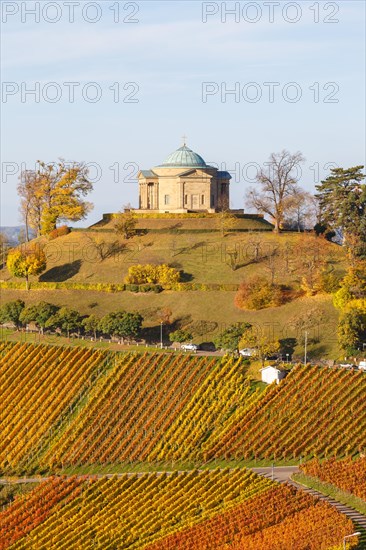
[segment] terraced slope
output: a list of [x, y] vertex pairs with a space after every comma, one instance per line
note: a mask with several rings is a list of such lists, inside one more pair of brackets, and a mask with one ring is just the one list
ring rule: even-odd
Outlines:
[[340, 489], [358, 497], [366, 502], [366, 459], [364, 456], [355, 460], [348, 458], [341, 460], [332, 459], [325, 461], [314, 460], [304, 464], [301, 467], [302, 472], [307, 475], [319, 479], [324, 482], [329, 483]]
[[298, 459], [315, 455], [322, 457], [353, 455], [363, 451], [366, 441], [366, 409], [364, 405], [364, 398], [366, 390], [366, 374], [361, 372], [345, 371], [340, 368], [331, 369], [322, 367], [305, 367], [297, 366], [280, 386], [274, 387], [237, 422], [232, 425], [222, 436], [218, 442], [207, 454], [207, 458], [221, 457], [283, 459]]
[[[317, 501], [291, 487], [278, 485], [245, 469], [232, 470], [218, 470], [167, 475], [150, 474], [109, 478], [76, 480], [53, 479], [42, 484], [21, 502], [16, 502], [0, 514], [2, 548], [38, 550], [42, 549], [77, 550], [94, 548], [113, 549], [193, 549], [246, 548], [260, 550], [279, 548], [283, 550], [314, 550], [335, 548], [344, 535], [352, 531], [353, 523], [326, 504]], [[44, 499], [48, 493], [53, 497], [45, 507]], [[60, 498], [54, 497], [58, 486]], [[14, 529], [16, 520], [18, 529]]]
[[280, 386], [269, 387], [262, 393], [246, 376], [246, 368], [240, 360], [167, 354], [113, 353], [77, 348], [64, 348], [18, 344], [1, 348], [0, 390], [2, 397], [1, 417], [0, 468], [4, 473], [33, 471], [40, 468], [52, 471], [68, 466], [103, 465], [137, 462], [163, 463], [170, 462], [201, 464], [212, 459], [290, 459], [302, 457], [355, 455], [365, 448], [366, 412], [363, 402], [366, 388], [366, 373], [314, 367], [296, 367]]
[[20, 344], [4, 347], [1, 359], [0, 380], [1, 407], [0, 414], [0, 468], [4, 470], [27, 464], [34, 460], [53, 435], [55, 429], [66, 415], [70, 414], [74, 405], [86, 391], [94, 379], [98, 370], [103, 366], [107, 356], [105, 352], [89, 349], [68, 348], [62, 349], [56, 347]]

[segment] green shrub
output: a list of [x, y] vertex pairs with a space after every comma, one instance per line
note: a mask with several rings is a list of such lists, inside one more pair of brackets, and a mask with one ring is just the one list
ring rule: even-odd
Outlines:
[[192, 340], [193, 336], [192, 335], [189, 331], [181, 329], [179, 329], [169, 334], [169, 338], [170, 342], [178, 342], [180, 343]]
[[315, 287], [318, 292], [331, 294], [337, 292], [340, 286], [340, 278], [332, 272], [321, 271], [316, 280]]

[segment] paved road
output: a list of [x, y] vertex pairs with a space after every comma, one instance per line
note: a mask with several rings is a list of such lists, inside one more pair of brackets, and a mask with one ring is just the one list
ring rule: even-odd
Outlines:
[[290, 481], [292, 474], [299, 472], [298, 466], [282, 466], [284, 467], [275, 466], [274, 468], [270, 467], [258, 468], [250, 468], [255, 472], [260, 475], [271, 478], [272, 480], [272, 472], [273, 474], [273, 480], [281, 482]]

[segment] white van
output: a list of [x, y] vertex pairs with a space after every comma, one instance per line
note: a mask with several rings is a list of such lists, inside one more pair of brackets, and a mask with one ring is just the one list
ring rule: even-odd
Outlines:
[[366, 361], [360, 361], [359, 366], [358, 364], [359, 370], [361, 370], [366, 371]]

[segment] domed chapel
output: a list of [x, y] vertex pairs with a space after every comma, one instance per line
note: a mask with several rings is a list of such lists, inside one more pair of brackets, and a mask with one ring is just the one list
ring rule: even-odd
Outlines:
[[163, 163], [149, 170], [142, 170], [138, 173], [139, 191], [139, 211], [144, 212], [176, 213], [197, 212], [203, 211], [213, 213], [224, 208], [229, 208], [229, 187], [231, 176], [228, 171], [221, 171], [214, 167], [207, 164], [201, 156], [190, 149], [184, 141], [184, 145], [169, 155]]

